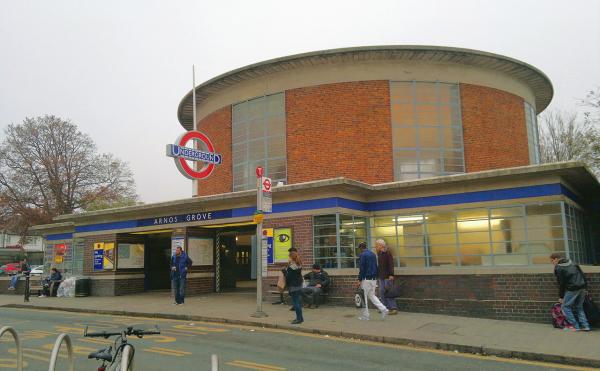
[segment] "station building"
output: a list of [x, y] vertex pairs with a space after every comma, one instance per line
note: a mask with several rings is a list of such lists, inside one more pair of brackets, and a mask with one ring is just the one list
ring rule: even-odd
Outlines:
[[58, 265], [71, 274], [91, 277], [92, 295], [123, 295], [169, 288], [169, 259], [173, 246], [182, 245], [195, 262], [188, 279], [188, 293], [210, 293], [251, 287], [256, 277], [256, 167], [261, 165], [272, 180], [273, 213], [266, 214], [263, 226], [274, 234], [275, 243], [263, 288], [275, 282], [290, 245], [299, 249], [307, 272], [316, 261], [333, 277], [332, 302], [351, 303], [356, 276], [359, 242], [384, 239], [395, 257], [397, 278], [403, 282], [403, 295], [398, 300], [401, 310], [453, 314], [531, 321], [546, 321], [547, 311], [558, 295], [548, 255], [558, 251], [582, 265], [596, 294], [600, 295], [599, 249], [595, 213], [600, 187], [597, 178], [580, 162], [540, 164], [537, 115], [549, 105], [554, 91], [549, 78], [537, 68], [508, 57], [474, 50], [427, 46], [378, 46], [327, 50], [283, 57], [243, 67], [213, 78], [195, 88], [197, 119], [194, 123], [192, 92], [185, 94], [177, 110], [180, 125], [187, 131], [197, 131], [208, 137], [220, 159], [206, 179], [196, 181], [197, 194], [187, 199], [130, 207], [58, 216], [53, 224], [33, 228], [45, 237], [46, 267]]

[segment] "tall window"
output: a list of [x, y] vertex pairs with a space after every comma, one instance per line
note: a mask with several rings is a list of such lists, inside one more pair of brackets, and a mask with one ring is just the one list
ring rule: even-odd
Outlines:
[[[566, 253], [572, 258], [580, 262], [588, 262], [589, 258], [585, 247], [585, 236], [582, 213], [572, 207], [559, 202], [519, 205], [510, 205], [498, 207], [463, 209], [451, 211], [439, 211], [406, 215], [370, 217], [370, 241], [372, 247], [376, 239], [382, 238], [392, 250], [398, 267], [471, 266], [548, 264], [548, 256], [554, 252]], [[563, 215], [567, 223], [563, 225]], [[570, 251], [566, 247], [569, 241]]]
[[461, 173], [465, 171], [464, 162], [462, 128], [458, 85], [438, 82], [390, 82], [393, 147], [394, 151], [394, 174], [396, 180], [406, 180]]
[[233, 163], [233, 190], [238, 191], [254, 189], [256, 185], [255, 168], [261, 165], [265, 170], [265, 174], [272, 179], [274, 183], [280, 181], [287, 182], [286, 151], [285, 98], [283, 92], [257, 98], [234, 105], [232, 109], [232, 141]]
[[526, 122], [528, 141], [528, 146], [530, 161], [531, 164], [539, 164], [540, 162], [539, 135], [536, 112], [533, 106], [525, 101], [525, 112]]

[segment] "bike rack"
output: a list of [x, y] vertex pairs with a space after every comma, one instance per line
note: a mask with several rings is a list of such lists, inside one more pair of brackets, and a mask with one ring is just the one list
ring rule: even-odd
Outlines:
[[134, 361], [135, 360], [131, 359], [131, 363], [129, 363], [129, 360], [131, 356], [131, 352], [132, 346], [128, 344], [126, 345], [125, 345], [122, 351], [121, 360], [120, 371], [133, 371], [134, 369]]
[[67, 345], [68, 359], [68, 371], [74, 371], [73, 348], [71, 339], [69, 335], [65, 333], [61, 333], [58, 337], [55, 342], [52, 352], [50, 360], [50, 364], [48, 370], [51, 371], [55, 371], [56, 363], [62, 342], [65, 341]]
[[219, 367], [219, 365], [218, 358], [216, 354], [212, 354], [211, 357], [211, 371], [218, 371]]
[[22, 371], [23, 369], [23, 355], [20, 340], [17, 333], [13, 327], [7, 326], [3, 326], [5, 327], [0, 328], [0, 338], [2, 337], [5, 332], [9, 332], [12, 336], [14, 340], [16, 345], [17, 355], [17, 371]]

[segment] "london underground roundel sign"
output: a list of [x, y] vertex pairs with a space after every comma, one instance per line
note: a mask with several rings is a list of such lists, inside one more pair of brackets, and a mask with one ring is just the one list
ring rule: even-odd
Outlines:
[[[168, 144], [166, 151], [168, 156], [173, 158], [180, 172], [189, 179], [203, 179], [209, 176], [213, 171], [216, 165], [222, 164], [222, 158], [221, 154], [216, 153], [214, 146], [208, 137], [203, 133], [196, 131], [190, 131], [180, 135], [174, 144]], [[202, 167], [198, 166], [198, 171], [188, 164], [188, 161], [203, 163]], [[193, 146], [185, 147], [191, 141], [196, 142], [196, 146], [203, 149], [197, 149]]]

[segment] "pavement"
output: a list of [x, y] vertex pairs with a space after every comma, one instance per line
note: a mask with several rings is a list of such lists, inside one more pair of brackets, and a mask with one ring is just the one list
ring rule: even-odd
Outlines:
[[371, 321], [361, 321], [357, 319], [360, 312], [357, 308], [324, 305], [316, 309], [304, 309], [305, 322], [300, 325], [291, 325], [294, 314], [289, 311], [289, 306], [264, 303], [263, 309], [269, 317], [257, 318], [251, 316], [256, 310], [256, 301], [254, 292], [232, 292], [234, 293], [211, 294], [186, 298], [185, 306], [173, 306], [168, 293], [147, 293], [135, 295], [111, 297], [43, 298], [32, 297], [29, 303], [23, 303], [23, 296], [9, 295], [0, 295], [0, 306], [63, 310], [77, 312], [223, 323], [279, 329], [399, 345], [528, 360], [600, 368], [600, 330], [589, 332], [569, 332], [555, 329], [549, 324], [540, 324], [488, 319], [401, 312], [382, 320], [376, 311], [371, 310]]

